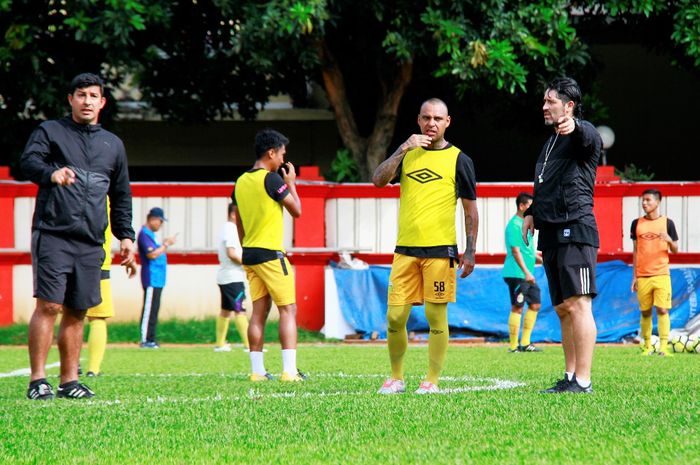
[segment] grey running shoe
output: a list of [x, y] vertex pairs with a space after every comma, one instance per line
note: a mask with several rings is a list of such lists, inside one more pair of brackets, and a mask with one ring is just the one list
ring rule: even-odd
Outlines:
[[26, 395], [28, 399], [33, 400], [52, 400], [54, 397], [54, 392], [52, 386], [43, 378], [30, 382]]
[[159, 349], [160, 347], [158, 344], [158, 343], [150, 341], [151, 342], [143, 342], [140, 344], [140, 348], [155, 349]]

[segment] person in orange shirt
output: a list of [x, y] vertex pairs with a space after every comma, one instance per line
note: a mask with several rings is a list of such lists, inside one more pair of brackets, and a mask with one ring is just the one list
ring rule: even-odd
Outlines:
[[652, 324], [652, 306], [656, 306], [660, 342], [659, 355], [666, 356], [670, 355], [667, 348], [670, 329], [670, 317], [669, 313], [672, 303], [672, 291], [669, 264], [669, 252], [678, 253], [678, 237], [675, 226], [672, 220], [660, 214], [659, 207], [662, 197], [661, 191], [654, 189], [646, 189], [642, 195], [642, 205], [645, 215], [633, 221], [631, 227], [631, 238], [634, 244], [633, 255], [633, 278], [631, 286], [632, 292], [637, 292], [641, 312], [640, 325], [644, 343], [642, 355], [649, 355], [653, 353], [651, 346]]

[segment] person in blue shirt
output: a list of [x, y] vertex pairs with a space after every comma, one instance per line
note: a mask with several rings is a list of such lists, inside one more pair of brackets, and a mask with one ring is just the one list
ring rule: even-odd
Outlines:
[[141, 267], [141, 280], [144, 291], [144, 301], [142, 311], [140, 330], [141, 336], [139, 345], [143, 348], [159, 348], [156, 339], [156, 329], [162, 291], [166, 281], [167, 258], [166, 253], [167, 248], [175, 243], [175, 236], [165, 238], [162, 243], [159, 243], [155, 233], [159, 230], [166, 219], [162, 208], [154, 207], [148, 213], [146, 223], [139, 232], [137, 241]]
[[[540, 290], [534, 276], [534, 268], [536, 263], [541, 263], [541, 258], [536, 254], [534, 242], [530, 236], [528, 245], [524, 241], [522, 236], [523, 214], [529, 208], [534, 198], [530, 194], [522, 192], [516, 198], [517, 211], [506, 226], [505, 235], [506, 257], [504, 264], [502, 275], [509, 289], [511, 304], [511, 311], [508, 323], [509, 329], [510, 347], [508, 351], [512, 353], [519, 352], [538, 352], [542, 351], [531, 343], [531, 334], [541, 305]], [[518, 337], [523, 309], [526, 302], [529, 309], [524, 317], [522, 339], [519, 344]]]

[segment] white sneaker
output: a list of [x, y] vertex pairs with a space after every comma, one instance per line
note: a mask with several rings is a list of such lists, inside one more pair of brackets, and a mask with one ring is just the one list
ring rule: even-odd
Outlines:
[[403, 380], [399, 380], [388, 378], [384, 383], [380, 389], [378, 390], [378, 394], [399, 394], [405, 392], [405, 384]]
[[438, 386], [428, 381], [423, 381], [415, 392], [415, 394], [423, 395], [424, 394], [435, 394], [440, 392]]
[[214, 348], [214, 352], [231, 352], [232, 349], [231, 348], [230, 344], [226, 344], [222, 346], [215, 346]]

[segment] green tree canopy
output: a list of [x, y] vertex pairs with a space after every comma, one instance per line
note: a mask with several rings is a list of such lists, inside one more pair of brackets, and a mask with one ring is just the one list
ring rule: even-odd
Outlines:
[[514, 94], [521, 93], [551, 76], [576, 72], [589, 61], [588, 49], [576, 32], [582, 20], [601, 22], [663, 19], [670, 24], [667, 36], [696, 66], [700, 65], [700, 4], [690, 0], [671, 2], [640, 0], [598, 2], [528, 1], [369, 0], [364, 2], [341, 0], [271, 0], [266, 2], [235, 0], [199, 0], [195, 1], [131, 0], [53, 0], [40, 4], [26, 0], [0, 0], [0, 128], [5, 162], [22, 149], [17, 137], [43, 117], [53, 117], [65, 111], [65, 85], [73, 75], [86, 70], [100, 72], [115, 85], [128, 73], [134, 76], [145, 100], [166, 118], [188, 122], [205, 121], [232, 115], [234, 109], [250, 120], [271, 95], [283, 92], [291, 95], [296, 105], [304, 106], [309, 82], [316, 81], [324, 87], [344, 143], [366, 179], [389, 150], [400, 102], [419, 67], [451, 83], [457, 95], [482, 89]]

